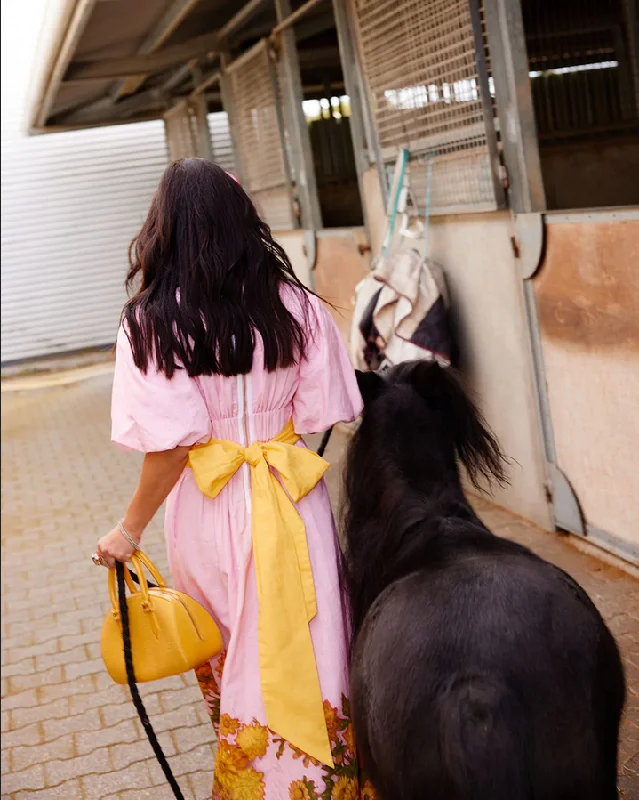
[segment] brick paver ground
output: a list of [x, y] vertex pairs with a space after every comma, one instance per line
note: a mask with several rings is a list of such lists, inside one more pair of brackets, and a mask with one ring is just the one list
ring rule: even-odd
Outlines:
[[[76, 383], [2, 395], [2, 797], [16, 800], [128, 798], [162, 800], [172, 797], [143, 735], [126, 688], [115, 686], [106, 674], [98, 652], [101, 622], [107, 609], [106, 574], [89, 561], [97, 538], [119, 518], [136, 480], [139, 458], [108, 445], [110, 376], [107, 372]], [[629, 575], [593, 557], [582, 554], [558, 537], [541, 531], [480, 500], [477, 506], [495, 531], [521, 541], [573, 574], [591, 595], [612, 628], [623, 650], [629, 683], [628, 711], [623, 729], [621, 786], [625, 798], [639, 798], [639, 583]], [[213, 749], [211, 725], [192, 676], [186, 676], [142, 687], [151, 718], [187, 797], [210, 798]], [[154, 560], [167, 571], [159, 517], [145, 536], [145, 547]], [[335, 435], [327, 455], [338, 466], [344, 438]], [[339, 466], [328, 474], [334, 501], [339, 493]]]

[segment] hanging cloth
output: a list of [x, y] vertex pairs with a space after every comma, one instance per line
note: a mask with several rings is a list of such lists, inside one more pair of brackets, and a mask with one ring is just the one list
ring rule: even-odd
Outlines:
[[[388, 212], [388, 226], [381, 257], [377, 261], [372, 272], [356, 288], [356, 299], [349, 344], [351, 357], [356, 368], [376, 370], [406, 361], [422, 359], [436, 360], [443, 366], [449, 366], [455, 352], [449, 317], [449, 303], [443, 271], [438, 265], [420, 254], [414, 245], [393, 247], [395, 224], [402, 192], [408, 182], [406, 176], [408, 153], [404, 149], [397, 161]], [[424, 235], [425, 243], [430, 213], [432, 162], [427, 160], [427, 178]]]

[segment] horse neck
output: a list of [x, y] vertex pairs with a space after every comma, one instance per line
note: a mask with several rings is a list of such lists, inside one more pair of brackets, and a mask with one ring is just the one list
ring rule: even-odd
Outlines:
[[347, 516], [347, 558], [355, 633], [373, 602], [390, 584], [428, 562], [430, 552], [442, 535], [449, 536], [448, 522], [453, 519], [462, 523], [462, 527], [475, 526], [479, 521], [465, 497], [456, 468], [454, 474], [447, 470], [438, 472], [422, 471], [408, 479], [403, 472], [394, 470], [378, 475], [377, 485], [357, 498], [351, 498]]

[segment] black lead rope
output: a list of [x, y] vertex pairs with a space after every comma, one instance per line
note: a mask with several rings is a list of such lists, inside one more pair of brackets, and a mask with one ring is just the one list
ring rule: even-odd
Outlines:
[[325, 451], [331, 437], [332, 432], [334, 427], [330, 427], [328, 431], [325, 432], [322, 438], [320, 445], [316, 451], [319, 456], [323, 457]]
[[128, 609], [126, 595], [124, 565], [120, 562], [116, 562], [116, 572], [120, 615], [122, 623], [122, 629], [124, 648], [124, 658], [128, 684], [133, 702], [143, 727], [156, 757], [172, 790], [176, 800], [185, 800], [151, 724], [136, 683], [132, 656]]

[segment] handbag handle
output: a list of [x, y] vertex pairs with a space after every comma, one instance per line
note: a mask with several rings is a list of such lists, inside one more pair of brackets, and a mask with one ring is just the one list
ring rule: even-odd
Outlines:
[[[124, 569], [124, 579], [127, 586], [132, 593], [141, 592], [142, 596], [143, 606], [149, 604], [149, 585], [143, 568], [145, 566], [156, 582], [157, 586], [162, 587], [166, 586], [165, 581], [155, 565], [141, 550], [131, 556], [131, 562], [135, 570], [135, 576], [128, 569]], [[108, 586], [109, 594], [113, 609], [114, 617], [119, 618], [119, 608], [116, 583], [116, 570], [109, 570], [108, 579]], [[139, 584], [139, 591], [135, 586], [134, 581]]]

